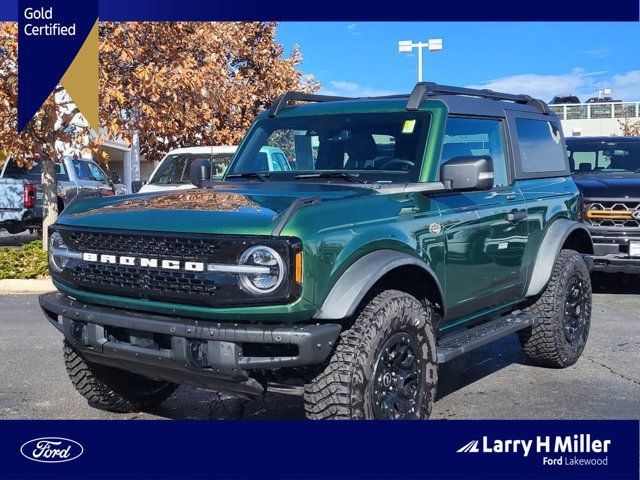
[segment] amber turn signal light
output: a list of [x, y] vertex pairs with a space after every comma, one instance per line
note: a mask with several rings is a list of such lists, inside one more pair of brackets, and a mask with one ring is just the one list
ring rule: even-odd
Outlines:
[[302, 252], [298, 252], [295, 256], [294, 266], [295, 282], [298, 284], [302, 284], [303, 275], [303, 271]]

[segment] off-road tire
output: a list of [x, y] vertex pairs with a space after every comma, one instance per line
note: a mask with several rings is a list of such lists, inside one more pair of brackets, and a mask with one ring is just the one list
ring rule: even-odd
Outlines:
[[89, 362], [65, 340], [63, 349], [65, 365], [69, 376], [76, 390], [85, 397], [91, 406], [99, 409], [122, 413], [133, 412], [148, 408], [155, 407], [170, 397], [176, 389], [178, 385], [168, 382], [151, 380], [145, 377], [118, 369]]
[[[591, 298], [592, 290], [589, 271], [585, 262], [578, 252], [571, 250], [561, 250], [554, 264], [550, 281], [538, 299], [524, 311], [537, 315], [542, 321], [535, 326], [519, 331], [520, 342], [527, 357], [537, 364], [548, 367], [559, 368], [565, 368], [572, 365], [577, 361], [585, 347], [589, 332], [591, 316]], [[574, 341], [570, 341], [565, 333], [565, 303], [567, 299], [567, 289], [573, 278], [577, 278], [585, 299], [582, 307], [584, 315], [584, 325]]]
[[376, 387], [374, 376], [380, 355], [385, 354], [380, 350], [391, 339], [401, 335], [410, 340], [417, 349], [415, 356], [417, 373], [415, 378], [420, 378], [421, 388], [417, 389], [415, 409], [408, 418], [425, 419], [430, 415], [435, 397], [437, 384], [437, 365], [435, 336], [433, 330], [433, 308], [425, 308], [415, 297], [401, 291], [387, 290], [374, 297], [361, 311], [352, 326], [341, 333], [334, 353], [323, 370], [305, 385], [304, 400], [305, 414], [308, 419], [375, 419], [374, 394]]

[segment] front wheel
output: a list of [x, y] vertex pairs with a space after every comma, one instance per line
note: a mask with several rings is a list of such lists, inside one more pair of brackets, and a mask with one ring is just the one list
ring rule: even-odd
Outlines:
[[342, 332], [335, 351], [327, 366], [305, 386], [304, 400], [306, 417], [312, 419], [426, 419], [430, 415], [435, 397], [437, 384], [437, 364], [435, 338], [433, 330], [431, 306], [426, 308], [413, 296], [400, 291], [388, 290], [378, 295], [366, 305], [350, 328]]
[[579, 253], [572, 250], [562, 250], [558, 256], [554, 265], [551, 278], [544, 291], [534, 304], [526, 310], [538, 316], [541, 321], [535, 326], [522, 330], [519, 334], [521, 344], [525, 354], [536, 363], [548, 367], [563, 368], [573, 365], [579, 358], [586, 345], [590, 327], [592, 302], [592, 290], [589, 271], [585, 262]]

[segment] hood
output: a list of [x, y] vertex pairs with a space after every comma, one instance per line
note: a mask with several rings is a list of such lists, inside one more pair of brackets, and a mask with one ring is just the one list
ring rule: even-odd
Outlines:
[[301, 182], [225, 182], [210, 188], [179, 190], [83, 200], [72, 203], [59, 218], [58, 223], [73, 226], [113, 229], [178, 232], [256, 235], [270, 235], [287, 208], [298, 198], [320, 198], [324, 203], [362, 196], [377, 195], [375, 190], [337, 183], [323, 184]]
[[609, 198], [613, 199], [636, 198], [640, 197], [640, 174], [630, 173], [610, 173], [598, 174], [576, 175], [573, 176], [574, 181], [585, 198]]

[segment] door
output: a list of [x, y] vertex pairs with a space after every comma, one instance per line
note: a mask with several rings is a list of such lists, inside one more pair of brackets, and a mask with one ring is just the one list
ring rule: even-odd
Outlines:
[[97, 197], [100, 183], [94, 179], [93, 174], [89, 166], [91, 162], [81, 159], [73, 159], [72, 163], [75, 173], [76, 180], [78, 185], [78, 196], [81, 198]]
[[447, 122], [441, 160], [441, 164], [460, 156], [488, 155], [492, 157], [494, 172], [494, 187], [485, 191], [456, 192], [439, 196], [438, 203], [442, 216], [442, 229], [445, 236], [445, 264], [446, 274], [445, 295], [450, 319], [459, 318], [494, 307], [505, 305], [522, 298], [527, 274], [523, 258], [527, 241], [526, 207], [522, 193], [513, 185], [508, 167], [509, 146], [505, 142], [505, 122], [497, 119], [450, 117]]
[[113, 195], [113, 189], [109, 182], [107, 175], [104, 172], [97, 164], [91, 161], [85, 161], [88, 167], [91, 174], [91, 178], [95, 183], [96, 187], [96, 196], [109, 196]]
[[528, 255], [531, 271], [539, 248], [549, 226], [557, 219], [565, 217], [576, 218], [581, 207], [577, 188], [570, 176], [569, 164], [562, 136], [561, 126], [556, 117], [532, 113], [516, 112], [510, 119], [510, 126], [515, 138], [515, 170], [518, 186], [527, 204], [529, 244], [530, 255]]

